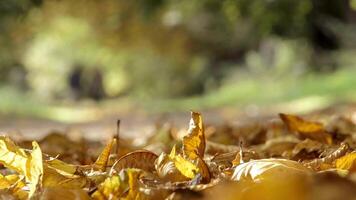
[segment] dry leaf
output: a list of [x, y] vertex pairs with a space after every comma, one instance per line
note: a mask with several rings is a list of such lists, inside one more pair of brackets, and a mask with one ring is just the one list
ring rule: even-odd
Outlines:
[[94, 169], [101, 171], [106, 171], [107, 164], [109, 160], [109, 158], [113, 145], [115, 145], [116, 141], [116, 139], [111, 139], [113, 140], [110, 140], [101, 153], [94, 164]]
[[135, 168], [144, 170], [150, 172], [154, 171], [155, 167], [154, 164], [155, 160], [159, 157], [157, 155], [149, 151], [145, 150], [139, 150], [127, 154], [119, 159], [114, 165], [113, 167], [116, 171], [120, 171], [121, 169], [130, 168]]
[[127, 189], [127, 184], [123, 183], [118, 175], [114, 175], [114, 176], [106, 178], [104, 182], [99, 185], [97, 190], [93, 193], [91, 197], [96, 200], [100, 200], [113, 199], [111, 200], [119, 199], [121, 195], [125, 194], [124, 193]]
[[30, 162], [29, 167], [30, 177], [28, 177], [30, 184], [29, 198], [31, 198], [34, 194], [35, 193], [37, 188], [40, 187], [41, 187], [42, 183], [43, 169], [42, 154], [41, 150], [37, 142], [33, 142], [32, 145], [33, 145], [33, 149], [30, 156]]
[[0, 161], [6, 168], [12, 169], [21, 174], [25, 176], [26, 180], [29, 184], [30, 189], [29, 194], [30, 199], [36, 191], [37, 185], [41, 184], [41, 178], [43, 174], [42, 159], [42, 153], [37, 143], [33, 141], [33, 149], [31, 153], [28, 153], [14, 144], [9, 137], [1, 136], [0, 139]]
[[305, 167], [301, 164], [297, 162], [285, 159], [275, 159], [271, 158], [269, 159], [263, 159], [250, 161], [246, 163], [241, 164], [236, 167], [232, 176], [230, 180], [239, 181], [248, 181], [257, 182], [261, 181], [265, 179], [269, 179], [269, 180], [282, 177], [285, 178], [303, 175], [309, 174], [311, 171]]
[[352, 173], [355, 172], [356, 172], [356, 152], [352, 152], [352, 153], [347, 154], [336, 160], [335, 163], [336, 168], [339, 169], [347, 170]]
[[197, 157], [204, 158], [205, 147], [206, 143], [205, 140], [204, 129], [202, 119], [202, 118], [200, 114], [201, 113], [191, 112], [191, 119], [188, 132], [188, 135], [184, 136], [183, 139], [183, 145], [182, 150], [183, 148], [183, 154], [185, 158], [188, 158], [192, 160], [196, 159]]
[[287, 126], [289, 130], [297, 132], [303, 139], [308, 138], [322, 142], [328, 144], [332, 144], [332, 137], [325, 129], [323, 125], [323, 124], [316, 122], [310, 122], [303, 119], [297, 116], [284, 114], [280, 113], [282, 114], [279, 114], [280, 117]]
[[145, 199], [145, 195], [141, 193], [139, 189], [139, 185], [138, 181], [142, 171], [137, 169], [126, 169], [121, 171], [119, 175], [115, 175], [107, 178], [104, 182], [99, 185], [97, 190], [93, 193], [92, 198], [98, 200], [105, 200], [109, 199], [113, 200], [120, 199], [128, 199], [126, 200], [139, 199], [137, 200]]

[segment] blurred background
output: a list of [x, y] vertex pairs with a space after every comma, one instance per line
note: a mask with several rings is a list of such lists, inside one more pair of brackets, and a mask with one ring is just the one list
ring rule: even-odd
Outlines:
[[351, 102], [356, 99], [356, 0], [178, 0], [102, 0], [0, 0], [0, 114], [7, 124], [20, 117], [41, 118], [65, 122], [83, 122], [120, 114], [181, 112], [191, 110], [205, 110], [224, 109], [227, 113], [242, 110], [252, 115], [257, 115], [262, 107], [289, 108], [302, 112], [340, 102]]

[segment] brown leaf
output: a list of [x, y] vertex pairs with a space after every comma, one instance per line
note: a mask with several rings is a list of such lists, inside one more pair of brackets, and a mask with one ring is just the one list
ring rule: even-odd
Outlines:
[[157, 155], [149, 151], [145, 150], [139, 150], [127, 154], [123, 156], [114, 164], [113, 168], [118, 172], [123, 169], [128, 168], [134, 168], [141, 169], [145, 171], [151, 172], [155, 170], [155, 166], [154, 165], [155, 161], [158, 157]]

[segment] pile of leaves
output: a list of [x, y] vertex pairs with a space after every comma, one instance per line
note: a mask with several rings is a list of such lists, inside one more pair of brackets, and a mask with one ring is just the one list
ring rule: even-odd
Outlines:
[[0, 184], [0, 199], [96, 199], [100, 200], [111, 199], [262, 199], [356, 199], [356, 142], [356, 127], [350, 118], [342, 116], [327, 120], [325, 124], [306, 120], [294, 115], [280, 114], [280, 120], [276, 120], [237, 126], [229, 124], [218, 126], [204, 126], [202, 116], [198, 113], [192, 112], [188, 131], [180, 130], [170, 125], [158, 125], [156, 133], [139, 146], [130, 140], [119, 138], [119, 132], [109, 140], [104, 147], [100, 147], [100, 143], [88, 141], [82, 138], [74, 139], [60, 133], [52, 133], [38, 141], [14, 140], [7, 136], [0, 136], [0, 161], [1, 165]]

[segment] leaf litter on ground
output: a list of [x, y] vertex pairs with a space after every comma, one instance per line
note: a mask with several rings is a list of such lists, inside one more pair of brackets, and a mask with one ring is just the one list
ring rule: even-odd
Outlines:
[[280, 120], [272, 123], [268, 122], [236, 127], [231, 124], [216, 126], [205, 126], [200, 113], [192, 112], [188, 130], [179, 130], [171, 124], [156, 128], [158, 133], [147, 139], [143, 145], [137, 146], [130, 140], [121, 138], [119, 134], [119, 120], [117, 133], [103, 146], [98, 142], [89, 141], [82, 138], [73, 139], [64, 134], [53, 132], [37, 142], [23, 139], [12, 140], [9, 136], [0, 136], [0, 199], [71, 199], [126, 200], [167, 199], [324, 199], [356, 199], [356, 173], [356, 125], [348, 118], [344, 116], [331, 119], [326, 122], [310, 121], [306, 118], [289, 114], [279, 114]]

